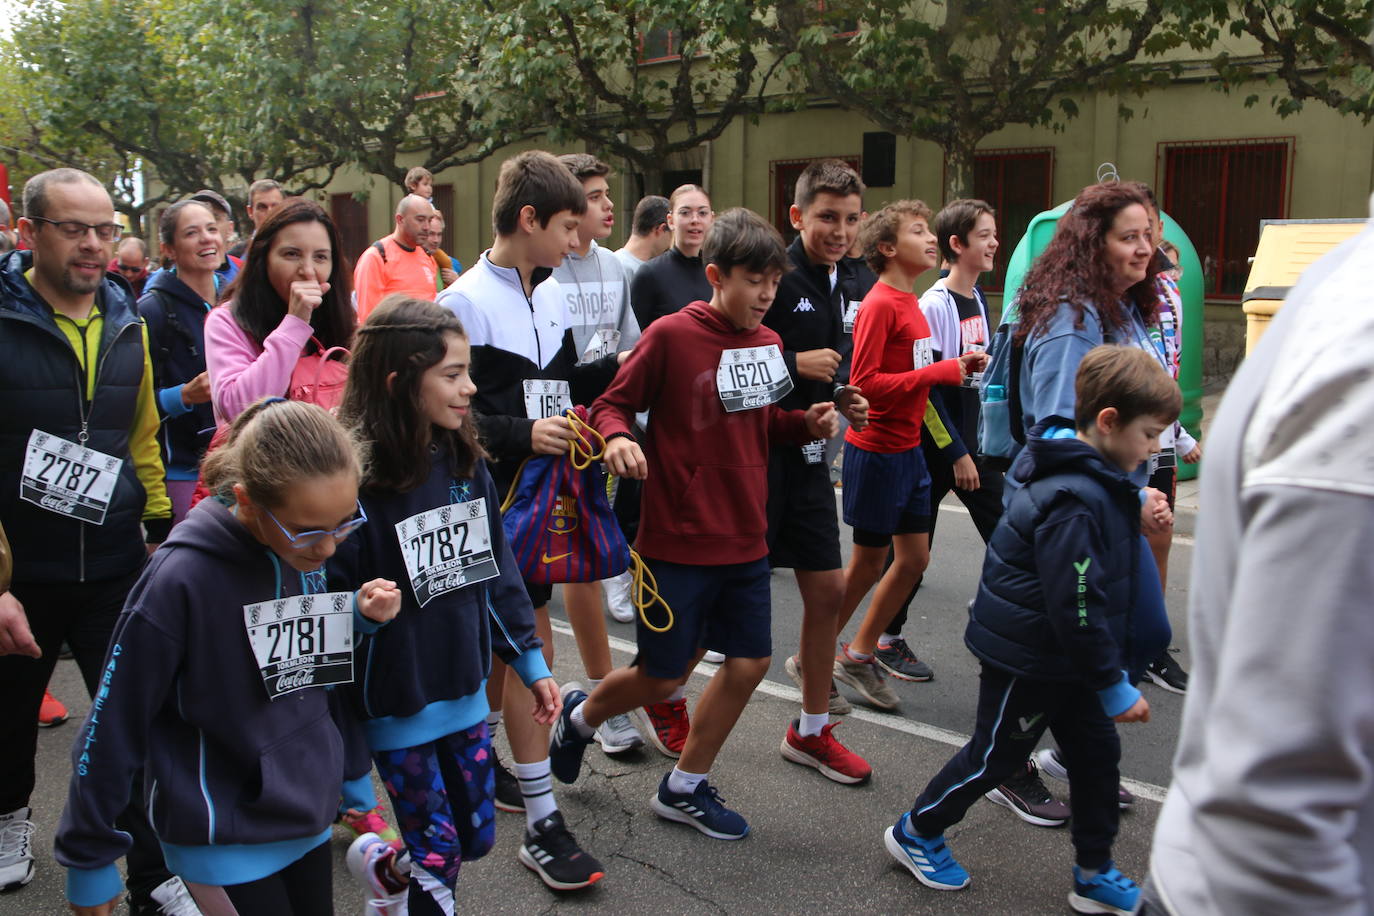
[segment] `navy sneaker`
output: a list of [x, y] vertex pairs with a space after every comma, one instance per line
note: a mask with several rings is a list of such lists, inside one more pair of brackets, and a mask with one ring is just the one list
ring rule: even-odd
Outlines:
[[1109, 914], [1113, 916], [1128, 916], [1134, 911], [1140, 896], [1140, 888], [1117, 869], [1113, 863], [1108, 862], [1099, 873], [1089, 880], [1083, 880], [1078, 866], [1074, 866], [1074, 891], [1067, 896], [1071, 907], [1076, 913], [1091, 914]]
[[968, 873], [953, 857], [947, 848], [943, 836], [924, 838], [912, 835], [909, 829], [909, 813], [904, 813], [895, 825], [888, 828], [885, 834], [885, 845], [892, 856], [909, 870], [922, 883], [929, 887], [940, 890], [958, 890], [968, 886], [970, 879]]
[[692, 793], [673, 793], [668, 789], [669, 774], [665, 774], [655, 796], [649, 804], [661, 818], [691, 825], [709, 837], [725, 840], [739, 840], [748, 834], [749, 827], [745, 819], [736, 812], [724, 806], [723, 801], [716, 789], [703, 780]]
[[550, 734], [549, 753], [551, 773], [563, 783], [573, 783], [578, 778], [585, 749], [590, 742], [591, 736], [583, 737], [571, 720], [572, 712], [586, 700], [588, 695], [576, 681], [565, 684], [562, 690], [563, 709]]

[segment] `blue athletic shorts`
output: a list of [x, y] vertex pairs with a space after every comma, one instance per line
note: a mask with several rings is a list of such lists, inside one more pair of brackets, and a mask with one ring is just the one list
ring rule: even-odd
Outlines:
[[[730, 657], [761, 658], [771, 657], [771, 610], [770, 567], [766, 557], [751, 562], [718, 566], [695, 566], [643, 558], [656, 580], [658, 591], [672, 610], [674, 625], [666, 632], [657, 634], [636, 617], [638, 655], [635, 661], [650, 677], [672, 679], [686, 674], [699, 648], [709, 648]], [[656, 625], [661, 625], [665, 616], [662, 608], [656, 606], [645, 611]]]
[[842, 475], [842, 506], [844, 521], [855, 530], [857, 544], [859, 531], [883, 536], [928, 532], [930, 527], [930, 477], [920, 446], [898, 453], [871, 452], [845, 442]]

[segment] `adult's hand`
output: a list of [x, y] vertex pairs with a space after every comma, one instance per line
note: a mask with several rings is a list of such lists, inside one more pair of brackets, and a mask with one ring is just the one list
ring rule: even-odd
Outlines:
[[326, 282], [318, 282], [311, 280], [298, 280], [291, 283], [288, 306], [288, 314], [307, 322], [311, 320], [312, 313], [322, 302], [324, 295], [330, 290], [330, 284]]
[[181, 399], [188, 407], [209, 402], [211, 398], [211, 389], [208, 371], [203, 371], [184, 384], [181, 391]]
[[22, 604], [9, 592], [0, 595], [0, 655], [23, 655], [39, 659], [42, 653], [32, 634]]

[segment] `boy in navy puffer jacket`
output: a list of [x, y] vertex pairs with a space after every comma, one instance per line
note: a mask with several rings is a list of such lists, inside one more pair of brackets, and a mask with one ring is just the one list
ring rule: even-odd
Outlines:
[[1117, 788], [1120, 745], [1113, 722], [1149, 721], [1149, 705], [1131, 682], [1160, 646], [1149, 645], [1134, 620], [1135, 578], [1154, 571], [1140, 568], [1140, 489], [1126, 475], [1158, 447], [1158, 435], [1173, 423], [1182, 407], [1179, 389], [1148, 352], [1128, 347], [1099, 346], [1082, 359], [1076, 378], [1075, 420], [1050, 416], [1035, 428], [1011, 472], [1021, 483], [990, 541], [964, 641], [982, 663], [977, 719], [972, 738], [941, 770], [886, 835], [886, 848], [926, 886], [953, 891], [967, 885], [970, 877], [947, 850], [942, 836], [980, 796], [1016, 772], [1047, 729], [1052, 730], [1071, 775], [1072, 836], [1076, 859], [1070, 904], [1077, 913], [1131, 913], [1140, 890], [1111, 863], [1111, 849], [1118, 825]]

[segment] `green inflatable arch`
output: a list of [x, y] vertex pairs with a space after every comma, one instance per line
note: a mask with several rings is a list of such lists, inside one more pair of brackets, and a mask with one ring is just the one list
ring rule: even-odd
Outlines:
[[[1202, 358], [1204, 305], [1202, 265], [1193, 245], [1181, 227], [1166, 214], [1162, 214], [1165, 238], [1177, 247], [1183, 272], [1179, 285], [1183, 303], [1182, 350], [1179, 382], [1184, 398], [1182, 424], [1195, 436], [1200, 437], [1202, 386]], [[1004, 286], [1004, 310], [1013, 302], [1033, 261], [1044, 251], [1054, 234], [1059, 218], [1070, 208], [1071, 200], [1035, 216], [1009, 259]], [[1196, 477], [1198, 465], [1179, 464], [1179, 480]]]

